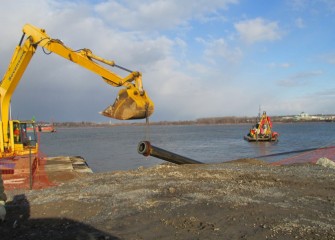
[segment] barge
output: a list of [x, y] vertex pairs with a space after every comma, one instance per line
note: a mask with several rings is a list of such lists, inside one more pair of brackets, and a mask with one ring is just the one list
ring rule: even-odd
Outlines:
[[243, 139], [249, 142], [267, 142], [278, 141], [279, 134], [277, 132], [273, 131], [272, 130], [272, 124], [271, 120], [269, 116], [268, 117], [265, 111], [264, 111], [262, 115], [255, 125], [250, 129], [248, 134]]

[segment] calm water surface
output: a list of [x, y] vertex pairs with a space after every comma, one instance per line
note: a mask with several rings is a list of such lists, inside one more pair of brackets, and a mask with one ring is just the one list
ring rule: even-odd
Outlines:
[[[171, 126], [152, 126], [148, 127], [140, 126], [122, 126], [106, 128], [58, 128], [56, 133], [42, 133], [40, 136], [40, 147], [42, 152], [49, 156], [80, 156], [84, 158], [95, 172], [104, 172], [116, 170], [122, 170], [135, 169], [141, 166], [150, 166], [162, 163], [165, 161], [152, 157], [145, 157], [137, 153], [137, 146], [140, 141], [149, 140], [152, 145], [178, 154], [189, 158], [207, 163], [214, 163], [248, 157], [254, 157], [299, 150], [329, 146], [335, 145], [335, 123], [294, 123], [290, 124], [276, 124], [273, 129], [280, 134], [278, 142], [272, 143], [250, 143], [243, 140], [243, 136], [249, 131], [250, 125]], [[289, 157], [286, 155], [278, 156], [265, 158], [265, 160], [270, 162]]]

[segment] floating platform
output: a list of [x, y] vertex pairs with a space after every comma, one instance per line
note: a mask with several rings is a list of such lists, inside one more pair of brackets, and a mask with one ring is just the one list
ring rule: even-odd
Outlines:
[[273, 142], [278, 141], [278, 138], [276, 137], [256, 137], [256, 138], [248, 136], [244, 136], [244, 140], [248, 141], [249, 142]]

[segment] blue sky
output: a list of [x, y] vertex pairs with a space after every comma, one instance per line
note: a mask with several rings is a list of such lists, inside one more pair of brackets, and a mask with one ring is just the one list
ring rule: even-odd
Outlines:
[[[1, 65], [0, 72], [5, 73], [13, 51], [21, 36], [21, 29], [25, 23], [30, 23], [40, 28], [44, 28], [52, 38], [61, 39], [65, 44], [73, 49], [88, 48], [103, 58], [113, 60], [119, 65], [142, 72], [144, 87], [155, 104], [155, 111], [150, 121], [165, 121], [192, 120], [205, 117], [238, 116], [257, 116], [259, 106], [270, 115], [292, 115], [304, 112], [311, 114], [325, 114], [334, 113], [335, 93], [335, 47], [335, 1], [331, 0], [225, 0], [209, 1], [173, 0], [115, 1], [109, 0], [83, 1], [79, 0], [73, 1], [40, 0], [30, 1], [8, 1], [0, 0], [3, 6], [0, 10], [4, 25], [0, 34], [2, 41], [0, 52]], [[33, 115], [38, 120], [51, 121], [86, 121], [105, 122], [110, 120], [97, 113], [114, 101], [119, 89], [107, 85], [97, 76], [55, 55], [45, 55], [42, 50], [38, 49], [12, 99], [13, 118], [30, 119]]]

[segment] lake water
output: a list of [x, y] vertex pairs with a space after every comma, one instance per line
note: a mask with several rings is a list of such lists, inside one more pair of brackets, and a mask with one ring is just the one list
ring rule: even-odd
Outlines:
[[[121, 126], [105, 128], [59, 128], [56, 133], [40, 133], [40, 148], [43, 153], [50, 157], [55, 156], [80, 156], [85, 159], [94, 172], [104, 172], [118, 170], [124, 170], [135, 169], [141, 166], [150, 166], [162, 163], [165, 161], [152, 157], [144, 157], [137, 152], [137, 147], [139, 142], [145, 140], [149, 140], [152, 145], [192, 159], [207, 163], [215, 163], [242, 158], [262, 156], [266, 155], [335, 145], [335, 123], [292, 123], [288, 124], [275, 124], [273, 130], [280, 134], [278, 142], [252, 143], [243, 140], [243, 136], [249, 131], [250, 125], [217, 125], [185, 126]], [[284, 155], [274, 156], [262, 159], [271, 162], [288, 157], [287, 153]]]

